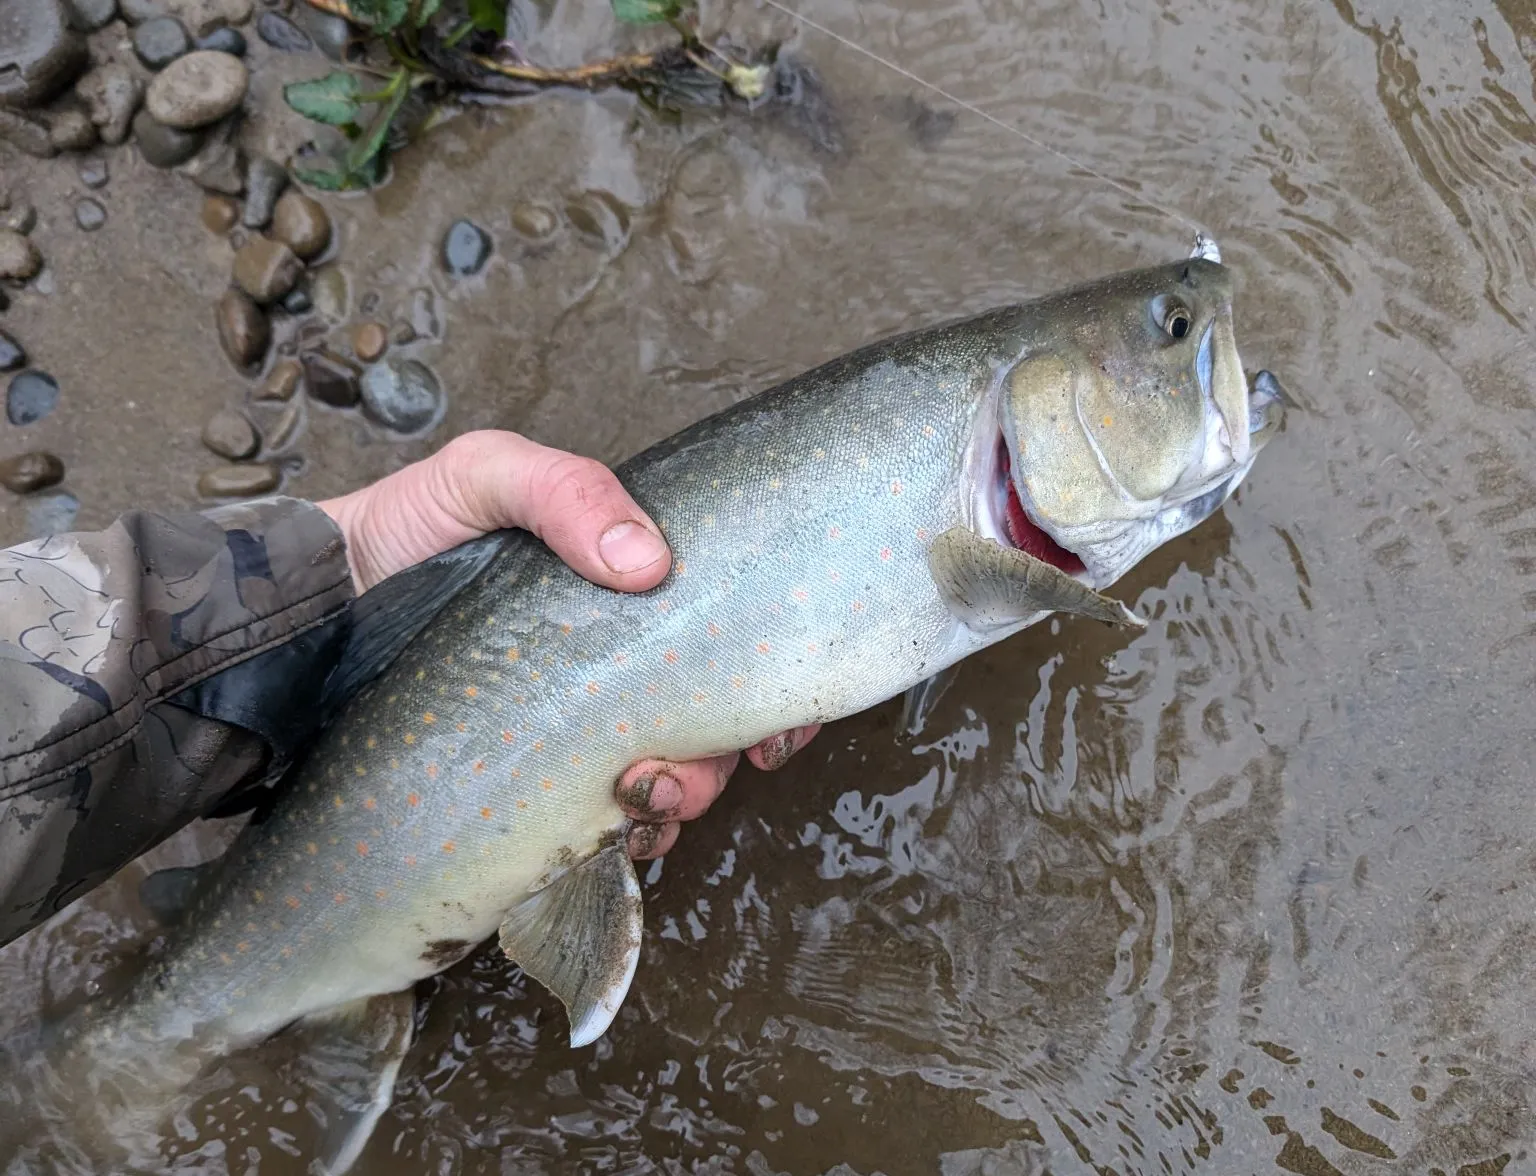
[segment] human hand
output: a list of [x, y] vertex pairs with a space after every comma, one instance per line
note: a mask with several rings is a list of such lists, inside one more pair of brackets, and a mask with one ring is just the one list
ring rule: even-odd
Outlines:
[[[591, 459], [545, 447], [513, 432], [486, 430], [460, 435], [434, 454], [351, 494], [317, 503], [343, 531], [354, 581], [360, 594], [398, 571], [493, 530], [515, 526], [537, 535], [572, 569], [595, 583], [618, 591], [641, 592], [660, 584], [670, 569], [671, 553], [656, 524], [635, 503], [608, 468]], [[632, 857], [659, 857], [674, 845], [682, 822], [700, 817], [716, 799], [740, 761], [741, 753], [682, 763], [647, 761], [630, 767], [617, 782], [616, 797], [635, 824], [628, 836]], [[745, 751], [750, 761], [761, 770], [776, 770], [817, 733], [819, 725], [782, 732]]]

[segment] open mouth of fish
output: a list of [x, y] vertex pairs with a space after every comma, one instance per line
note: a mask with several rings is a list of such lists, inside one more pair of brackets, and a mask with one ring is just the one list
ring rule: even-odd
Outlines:
[[1084, 562], [1078, 555], [1060, 545], [1030, 518], [1023, 505], [1011, 474], [1011, 457], [1005, 439], [999, 434], [993, 475], [994, 483], [991, 496], [995, 524], [1012, 546], [1073, 576], [1078, 576], [1087, 571]]

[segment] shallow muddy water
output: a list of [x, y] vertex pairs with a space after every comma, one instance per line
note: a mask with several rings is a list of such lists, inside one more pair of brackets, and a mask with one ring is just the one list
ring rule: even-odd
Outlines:
[[[1536, 323], [1536, 7], [1479, 0], [1411, 4], [1073, 0], [1037, 4], [798, 1], [817, 20], [1209, 226], [1240, 281], [1236, 318], [1246, 361], [1276, 371], [1301, 405], [1221, 515], [1154, 555], [1114, 591], [1150, 620], [1139, 635], [1072, 620], [1037, 628], [970, 662], [918, 737], [903, 734], [896, 703], [832, 727], [780, 774], [743, 773], [646, 881], [648, 939], [626, 1009], [596, 1046], [570, 1052], [558, 1003], [487, 950], [425, 986], [423, 1031], [358, 1174], [708, 1171], [712, 1173], [1520, 1173], [1536, 1166], [1536, 799], [1530, 787], [1536, 640], [1536, 491], [1531, 330]], [[334, 202], [355, 287], [402, 303], [431, 286], [442, 326], [432, 357], [451, 393], [448, 417], [426, 442], [391, 445], [346, 418], [313, 410], [293, 492], [320, 496], [380, 474], [466, 428], [498, 424], [615, 461], [714, 409], [878, 336], [1188, 252], [1190, 230], [811, 30], [793, 43], [821, 71], [842, 143], [822, 150], [791, 119], [693, 116], [664, 125], [622, 97], [555, 97], [460, 117], [399, 158], [394, 182], [374, 197]], [[124, 181], [135, 207], [88, 240], [109, 266], [59, 244], [53, 295], [19, 300], [3, 322], [56, 347], [67, 402], [36, 434], [66, 456], [87, 526], [133, 504], [191, 502], [200, 422], [232, 387], [205, 309], [223, 283], [189, 191], [147, 171]], [[185, 1124], [172, 1171], [302, 1174], [315, 1126], [260, 1058], [243, 1058]], [[139, 935], [121, 888], [109, 887], [0, 956], [8, 1025], [73, 999]], [[473, 214], [499, 242], [484, 276], [451, 286], [433, 266], [442, 227]], [[506, 211], [519, 199], [590, 202], [612, 196], [539, 252], [516, 247]], [[603, 29], [565, 0], [544, 32], [577, 58], [606, 48]], [[709, 17], [748, 38], [789, 25], [747, 4]], [[0, 521], [18, 539], [24, 515], [11, 504]]]

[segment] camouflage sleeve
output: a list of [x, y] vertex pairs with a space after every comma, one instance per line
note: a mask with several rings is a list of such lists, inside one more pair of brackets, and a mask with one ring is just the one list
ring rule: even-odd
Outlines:
[[342, 534], [320, 508], [297, 499], [277, 497], [191, 514], [126, 513], [104, 531], [56, 536], [0, 551], [0, 895], [0, 945], [23, 933], [195, 818], [212, 814], [273, 778], [311, 735], [320, 691], [345, 642], [353, 591]]

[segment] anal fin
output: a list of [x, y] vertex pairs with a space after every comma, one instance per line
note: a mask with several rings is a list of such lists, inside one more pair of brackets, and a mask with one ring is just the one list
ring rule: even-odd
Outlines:
[[378, 1122], [391, 1103], [396, 1079], [414, 1037], [415, 992], [411, 990], [360, 999], [299, 1021], [291, 1031], [308, 1038], [299, 1063], [303, 1084], [315, 1097], [309, 1105], [322, 1126], [323, 1138], [319, 1156], [308, 1166], [312, 1176], [344, 1176], [359, 1157]]
[[642, 903], [639, 882], [622, 839], [608, 845], [582, 864], [573, 868], [509, 912], [500, 926], [499, 941], [506, 956], [560, 999], [569, 1014], [571, 1047], [586, 1046], [606, 1032], [627, 993], [637, 966], [642, 934]]

